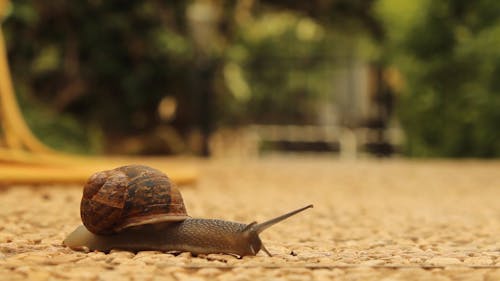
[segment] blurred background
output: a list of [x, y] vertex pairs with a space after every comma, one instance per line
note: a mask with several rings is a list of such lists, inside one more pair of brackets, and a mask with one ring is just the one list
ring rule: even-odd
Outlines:
[[117, 1], [113, 0], [61, 1], [38, 1], [14, 0], [9, 7], [3, 23], [6, 46], [17, 102], [30, 128], [42, 142], [57, 150], [80, 154], [190, 155], [220, 157], [254, 157], [277, 153], [325, 153], [345, 158], [407, 156], [412, 157], [459, 157], [492, 158], [500, 155], [500, 2], [489, 0], [468, 1], [458, 0], [429, 1], [380, 0], [242, 1], [205, 0], [183, 1]]

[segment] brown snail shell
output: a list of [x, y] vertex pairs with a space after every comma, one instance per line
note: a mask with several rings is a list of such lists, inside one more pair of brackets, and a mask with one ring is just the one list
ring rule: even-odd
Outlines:
[[125, 228], [140, 225], [164, 222], [182, 221], [189, 218], [181, 195], [174, 183], [163, 173], [150, 167], [142, 165], [128, 165], [109, 170], [96, 173], [90, 177], [84, 188], [81, 204], [81, 214], [82, 222], [89, 231], [96, 234], [106, 234], [115, 233]]

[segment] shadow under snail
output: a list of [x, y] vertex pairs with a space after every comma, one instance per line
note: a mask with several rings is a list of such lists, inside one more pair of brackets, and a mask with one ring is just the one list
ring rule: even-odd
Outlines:
[[272, 256], [262, 243], [259, 234], [271, 226], [313, 206], [309, 205], [262, 223], [253, 222], [249, 224], [213, 219], [192, 218], [188, 216], [180, 193], [173, 182], [163, 173], [155, 169], [141, 165], [129, 165], [106, 171], [98, 172], [91, 176], [84, 187], [80, 209], [83, 225], [78, 226], [62, 243], [74, 250], [84, 250], [108, 252], [113, 249], [118, 249], [134, 251], [148, 250], [190, 252], [194, 254], [227, 253], [240, 256], [251, 255], [256, 255], [261, 249], [270, 256]]

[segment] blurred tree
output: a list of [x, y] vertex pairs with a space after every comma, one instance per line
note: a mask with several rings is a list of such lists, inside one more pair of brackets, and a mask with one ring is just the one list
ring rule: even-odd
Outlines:
[[324, 91], [330, 78], [326, 75], [331, 68], [332, 59], [327, 50], [330, 46], [325, 38], [325, 30], [311, 18], [288, 12], [262, 14], [240, 27], [233, 43], [228, 49], [226, 60], [222, 74], [230, 94], [227, 99], [221, 101], [227, 103], [223, 108], [228, 108], [223, 121], [227, 124], [230, 120], [234, 125], [238, 122], [277, 123], [310, 123], [315, 121], [315, 109], [317, 98], [328, 93]]
[[400, 98], [400, 107], [399, 116], [407, 138], [406, 152], [411, 156], [468, 157], [500, 157], [500, 131], [497, 126], [500, 122], [500, 88], [497, 75], [500, 75], [500, 39], [500, 2], [484, 0], [476, 1], [446, 0], [448, 1], [417, 1], [413, 3], [406, 1], [381, 1], [379, 12], [389, 31], [390, 43], [387, 47], [393, 61], [404, 73], [407, 80], [405, 89]]

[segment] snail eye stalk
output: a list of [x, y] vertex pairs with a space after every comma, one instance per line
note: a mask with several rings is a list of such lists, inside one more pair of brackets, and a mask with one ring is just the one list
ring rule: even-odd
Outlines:
[[288, 218], [305, 210], [310, 208], [314, 208], [312, 204], [306, 206], [290, 212], [267, 221], [253, 226], [256, 232], [260, 233], [266, 229]]

